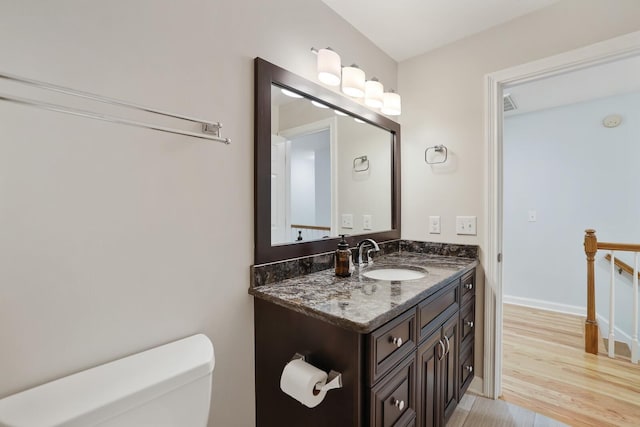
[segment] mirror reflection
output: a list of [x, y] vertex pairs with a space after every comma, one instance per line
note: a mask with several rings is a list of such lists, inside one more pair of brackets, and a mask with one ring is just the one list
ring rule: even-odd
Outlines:
[[317, 240], [345, 234], [351, 235], [392, 230], [393, 135], [388, 131], [329, 107], [325, 104], [310, 100], [272, 83], [271, 88], [271, 245], [278, 245]]

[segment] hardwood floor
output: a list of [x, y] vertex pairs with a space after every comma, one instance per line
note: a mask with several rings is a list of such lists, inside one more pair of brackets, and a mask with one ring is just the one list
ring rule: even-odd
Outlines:
[[503, 399], [507, 402], [526, 408], [573, 426], [592, 426], [603, 427], [640, 426], [640, 365], [634, 365], [624, 358], [611, 359], [607, 357], [604, 347], [601, 342], [599, 356], [584, 353], [583, 339], [584, 319], [580, 317], [505, 304], [503, 324]]

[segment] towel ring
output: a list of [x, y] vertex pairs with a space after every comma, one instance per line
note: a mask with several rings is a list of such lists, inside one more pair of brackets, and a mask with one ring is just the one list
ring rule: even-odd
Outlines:
[[[428, 164], [441, 164], [446, 162], [448, 157], [448, 150], [446, 146], [440, 144], [435, 146], [429, 147], [425, 150], [425, 162]], [[428, 157], [428, 153], [431, 151], [438, 153], [444, 153], [444, 158], [440, 161], [429, 161]]]
[[[353, 171], [356, 172], [363, 172], [369, 170], [369, 161], [366, 155], [354, 158], [353, 163]], [[357, 167], [357, 165], [360, 165], [360, 168]], [[364, 165], [364, 169], [363, 167], [362, 165]]]

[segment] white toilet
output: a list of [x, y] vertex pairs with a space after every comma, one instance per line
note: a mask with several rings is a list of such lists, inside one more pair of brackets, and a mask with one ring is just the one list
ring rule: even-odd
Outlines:
[[0, 427], [11, 427], [203, 427], [207, 425], [210, 404], [212, 375], [215, 362], [214, 350], [211, 342], [205, 335], [199, 334], [65, 377], [5, 398], [0, 401]]

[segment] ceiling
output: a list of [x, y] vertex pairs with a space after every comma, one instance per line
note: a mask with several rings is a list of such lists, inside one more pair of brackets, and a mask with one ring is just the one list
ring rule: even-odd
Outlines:
[[640, 91], [640, 56], [632, 57], [611, 62], [511, 87], [504, 90], [505, 94], [509, 93], [518, 107], [515, 111], [507, 112], [505, 116], [534, 111], [627, 93]]
[[555, 3], [560, 0], [321, 0], [325, 3], [390, 56], [399, 62], [480, 32]]

